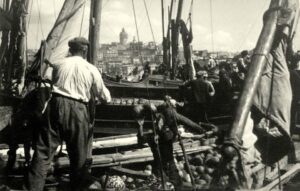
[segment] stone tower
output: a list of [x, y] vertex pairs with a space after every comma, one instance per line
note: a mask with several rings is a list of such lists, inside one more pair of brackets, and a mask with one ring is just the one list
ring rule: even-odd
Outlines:
[[122, 32], [121, 30], [119, 37], [120, 37], [120, 44], [125, 45], [127, 43], [128, 35], [125, 30], [126, 29], [122, 28]]

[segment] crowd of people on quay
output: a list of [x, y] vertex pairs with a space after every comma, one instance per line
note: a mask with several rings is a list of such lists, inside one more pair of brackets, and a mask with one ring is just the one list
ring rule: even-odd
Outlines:
[[214, 112], [218, 108], [217, 110], [227, 114], [231, 107], [231, 109], [237, 99], [238, 95], [242, 90], [250, 62], [251, 55], [246, 49], [234, 58], [229, 60], [217, 60], [211, 57], [207, 58], [204, 64], [200, 65], [198, 61], [194, 61], [194, 64], [196, 71], [195, 79], [190, 79], [186, 77], [187, 70], [184, 66], [180, 67], [177, 77], [185, 82], [182, 88], [183, 99], [185, 103], [185, 109], [188, 116], [195, 121], [207, 121], [208, 113]]

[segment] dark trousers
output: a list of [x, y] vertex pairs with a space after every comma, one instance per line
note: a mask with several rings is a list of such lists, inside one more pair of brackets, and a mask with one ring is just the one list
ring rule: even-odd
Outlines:
[[209, 108], [208, 104], [202, 103], [193, 102], [189, 104], [188, 104], [186, 109], [188, 114], [186, 115], [193, 121], [197, 123], [200, 122], [207, 122], [207, 115]]
[[29, 173], [29, 186], [30, 190], [38, 191], [43, 190], [47, 174], [50, 164], [53, 159], [55, 152], [62, 141], [65, 141], [70, 161], [70, 179], [72, 190], [80, 190], [80, 186], [87, 174], [86, 161], [88, 154], [88, 146], [89, 140], [92, 136], [92, 129], [89, 123], [88, 105], [68, 98], [58, 96], [54, 96], [51, 101], [47, 109], [47, 115], [45, 115], [45, 124], [40, 129], [35, 152]]
[[168, 178], [168, 182], [169, 180], [174, 186], [178, 186], [182, 184], [182, 181], [179, 175], [178, 170], [175, 164], [173, 152], [173, 141], [171, 140], [161, 140], [160, 138], [158, 145], [159, 150], [158, 151], [157, 146], [154, 142], [153, 137], [150, 137], [150, 139], [148, 139], [148, 143], [151, 149], [154, 158], [153, 165], [154, 174], [160, 177], [161, 176], [160, 171], [161, 166], [160, 165], [159, 151], [160, 151], [161, 161], [164, 175], [163, 175], [165, 178], [165, 174]]
[[297, 123], [297, 116], [299, 116], [298, 113], [300, 112], [300, 108], [298, 104], [298, 101], [300, 100], [294, 100], [292, 101], [291, 110], [291, 122], [290, 133], [293, 134], [299, 134], [300, 132], [298, 128], [296, 127]]

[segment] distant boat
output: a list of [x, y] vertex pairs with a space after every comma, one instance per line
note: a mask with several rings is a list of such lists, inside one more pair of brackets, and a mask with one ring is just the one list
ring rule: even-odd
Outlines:
[[143, 79], [138, 82], [133, 82], [122, 79], [118, 80], [106, 75], [102, 75], [105, 84], [110, 91], [112, 96], [117, 98], [124, 97], [131, 97], [149, 99], [163, 99], [165, 95], [168, 95], [175, 99], [179, 99], [179, 86], [183, 84], [183, 80], [176, 80], [164, 79], [164, 75], [151, 75]]

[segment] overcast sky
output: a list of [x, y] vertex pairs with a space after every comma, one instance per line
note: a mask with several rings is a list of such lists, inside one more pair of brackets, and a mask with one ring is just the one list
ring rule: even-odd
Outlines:
[[[270, 0], [194, 0], [192, 11], [194, 39], [193, 43], [194, 49], [222, 50], [233, 51], [239, 51], [243, 49], [252, 49], [255, 45], [262, 27], [262, 16], [264, 12], [269, 6]], [[103, 0], [102, 20], [101, 29], [100, 43], [107, 43], [119, 41], [119, 34], [123, 26], [129, 35], [129, 41], [132, 41], [133, 37], [136, 36], [136, 32], [132, 4], [132, 0]], [[28, 35], [28, 42], [29, 48], [38, 48], [40, 44], [40, 39], [45, 39], [49, 31], [52, 27], [64, 1], [62, 0], [32, 0], [33, 4], [30, 13], [30, 19]], [[143, 0], [134, 0], [137, 18], [140, 40], [144, 42], [153, 41], [149, 24]], [[161, 5], [161, 0], [145, 0], [148, 7], [150, 18], [154, 32], [156, 42], [161, 44], [162, 38]], [[83, 19], [84, 23], [82, 29], [82, 34], [86, 36], [88, 32], [89, 8], [89, 0], [86, 5]], [[192, 0], [184, 0], [184, 4], [182, 17], [185, 21], [188, 17], [188, 14]], [[165, 15], [166, 17], [167, 7], [170, 3], [170, 0], [164, 0], [165, 4]]]

